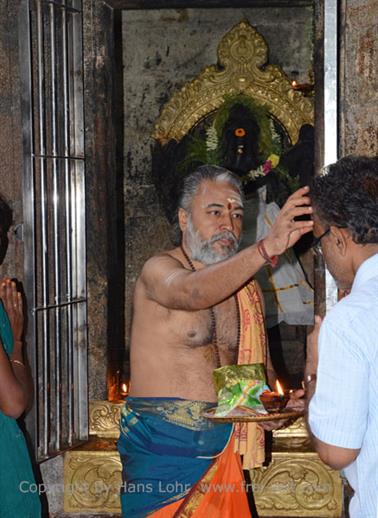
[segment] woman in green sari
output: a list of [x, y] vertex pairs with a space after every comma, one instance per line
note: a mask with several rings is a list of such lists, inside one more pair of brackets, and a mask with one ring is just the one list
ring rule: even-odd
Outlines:
[[0, 290], [0, 336], [1, 340], [0, 347], [0, 489], [0, 518], [14, 518], [15, 516], [25, 518], [36, 518], [41, 516], [40, 501], [24, 436], [18, 425], [16, 420], [27, 408], [32, 391], [32, 382], [29, 369], [24, 363], [22, 351], [22, 329], [23, 325], [22, 302], [21, 294], [17, 292], [15, 283], [9, 280], [1, 281]]
[[[39, 518], [41, 514], [41, 508], [37, 485], [35, 483], [32, 467], [24, 436], [16, 421], [28, 407], [33, 391], [32, 379], [29, 367], [25, 363], [23, 356], [23, 329], [24, 325], [22, 296], [17, 290], [15, 282], [7, 279], [0, 282], [0, 449], [0, 518]], [[4, 211], [0, 210], [0, 226], [1, 237], [5, 236], [7, 229], [2, 215]], [[3, 209], [4, 203], [0, 198], [0, 208]], [[1, 246], [5, 241], [1, 239]]]

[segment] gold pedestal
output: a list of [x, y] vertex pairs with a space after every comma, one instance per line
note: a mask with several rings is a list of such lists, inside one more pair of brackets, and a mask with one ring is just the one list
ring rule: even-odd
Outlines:
[[[251, 470], [250, 475], [257, 509], [260, 517], [291, 517], [340, 518], [342, 514], [342, 482], [338, 472], [332, 470], [323, 464], [316, 453], [312, 450], [303, 420], [298, 420], [289, 428], [274, 432], [272, 459], [267, 467]], [[72, 513], [120, 513], [121, 463], [116, 449], [120, 412], [123, 403], [111, 403], [104, 401], [91, 401], [89, 418], [90, 422], [90, 441], [81, 447], [65, 453], [64, 466], [65, 493], [64, 498], [64, 511]]]
[[340, 518], [342, 514], [343, 498], [342, 480], [338, 472], [331, 469], [322, 462], [312, 447], [303, 419], [299, 419], [291, 426], [282, 430], [278, 430], [273, 434], [272, 459], [268, 466], [260, 469], [251, 470], [250, 474], [257, 508], [260, 516], [279, 517], [289, 517]]
[[90, 440], [85, 445], [65, 453], [64, 460], [64, 511], [71, 513], [120, 513], [120, 489], [122, 482], [121, 474], [122, 470], [120, 459], [116, 447], [116, 442], [119, 435], [119, 425], [120, 413], [123, 403], [112, 403], [105, 401], [89, 401], [89, 428]]
[[114, 439], [93, 439], [81, 447], [65, 453], [64, 466], [64, 511], [71, 513], [120, 513], [120, 499], [119, 495], [121, 483], [121, 464]]

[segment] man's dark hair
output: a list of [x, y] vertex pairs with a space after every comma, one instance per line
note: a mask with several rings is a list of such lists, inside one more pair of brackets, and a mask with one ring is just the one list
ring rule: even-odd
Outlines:
[[229, 183], [238, 191], [242, 199], [243, 196], [241, 181], [235, 174], [224, 168], [213, 165], [204, 165], [199, 167], [192, 173], [185, 177], [181, 190], [181, 194], [178, 206], [190, 212], [192, 201], [200, 186], [203, 181], [217, 181]]
[[343, 158], [327, 167], [324, 174], [315, 178], [312, 185], [310, 194], [313, 206], [322, 223], [348, 229], [352, 236], [354, 242], [358, 244], [378, 243], [378, 157], [368, 157], [351, 155]]

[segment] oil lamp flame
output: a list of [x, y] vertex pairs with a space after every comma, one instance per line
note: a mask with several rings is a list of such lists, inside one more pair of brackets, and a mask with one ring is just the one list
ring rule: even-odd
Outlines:
[[127, 395], [128, 391], [128, 388], [126, 383], [122, 383], [121, 386], [121, 395]]
[[277, 379], [276, 384], [276, 388], [278, 393], [283, 396], [284, 394], [284, 392], [279, 381]]

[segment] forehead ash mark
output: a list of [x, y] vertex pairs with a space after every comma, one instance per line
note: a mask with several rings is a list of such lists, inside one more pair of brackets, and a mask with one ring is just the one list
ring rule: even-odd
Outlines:
[[[212, 200], [210, 203], [214, 203], [225, 206], [230, 210], [233, 204], [243, 207], [243, 203], [242, 198], [237, 189], [233, 185], [228, 182], [223, 180], [222, 182], [204, 181], [201, 186], [197, 194], [202, 198], [201, 203], [202, 208], [205, 208], [209, 205], [209, 199], [205, 200], [204, 198], [211, 196]], [[222, 184], [225, 186], [225, 190], [220, 194], [217, 188], [215, 194], [212, 185], [218, 185]], [[217, 199], [213, 199], [213, 198], [214, 195]], [[219, 199], [221, 195], [222, 200]]]
[[240, 197], [241, 196], [234, 196], [236, 197], [228, 198], [227, 197], [228, 207], [229, 210], [233, 208], [231, 207], [235, 204], [239, 207], [243, 207], [243, 203]]

